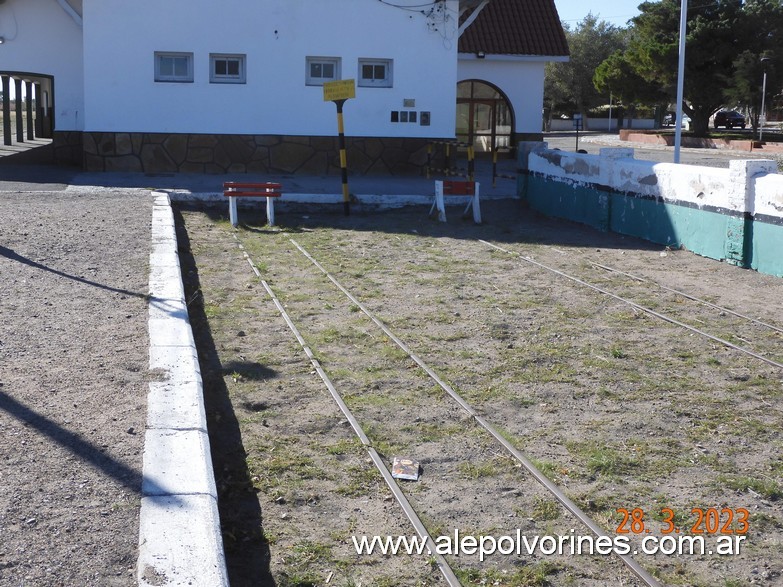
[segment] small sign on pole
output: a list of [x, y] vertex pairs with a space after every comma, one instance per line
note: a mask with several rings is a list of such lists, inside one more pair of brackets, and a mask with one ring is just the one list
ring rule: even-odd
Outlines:
[[323, 85], [323, 89], [324, 101], [330, 101], [343, 100], [355, 98], [355, 80], [351, 79], [341, 80], [331, 82], [325, 82]]
[[573, 125], [576, 131], [576, 151], [580, 150], [579, 149], [579, 130], [582, 129], [582, 123], [583, 121], [582, 114], [573, 114]]
[[343, 106], [346, 100], [355, 98], [355, 79], [349, 79], [323, 83], [323, 89], [324, 101], [333, 101], [337, 109], [338, 132], [339, 140], [340, 156], [344, 210], [346, 216], [350, 215], [350, 199], [348, 187], [347, 159], [345, 143], [343, 116]]

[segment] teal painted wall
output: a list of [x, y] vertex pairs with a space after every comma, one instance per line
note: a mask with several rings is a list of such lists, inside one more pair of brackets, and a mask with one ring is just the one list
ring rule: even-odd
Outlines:
[[530, 176], [528, 181], [526, 198], [531, 207], [547, 215], [562, 218], [589, 225], [604, 231], [609, 230], [608, 215], [609, 194], [587, 186], [577, 184], [572, 186], [566, 183], [553, 181], [537, 176]]
[[521, 197], [534, 209], [544, 214], [586, 224], [598, 229], [633, 236], [664, 245], [684, 248], [702, 256], [736, 263], [772, 275], [783, 276], [783, 226], [719, 212], [647, 199], [601, 189], [594, 185], [576, 184], [552, 180], [538, 175], [528, 175], [521, 184]]
[[775, 224], [753, 221], [750, 229], [752, 241], [750, 267], [764, 273], [783, 277], [783, 226]]
[[610, 231], [638, 237], [647, 240], [676, 248], [681, 246], [698, 254], [717, 259], [726, 258], [725, 250], [728, 216], [714, 212], [620, 194], [612, 194], [612, 201]]

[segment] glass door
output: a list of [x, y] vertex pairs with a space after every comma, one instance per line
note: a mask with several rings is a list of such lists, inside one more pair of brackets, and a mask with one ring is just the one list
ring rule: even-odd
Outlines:
[[473, 145], [476, 152], [489, 153], [493, 151], [509, 151], [512, 146], [513, 112], [507, 99], [499, 90], [489, 84], [478, 81], [467, 81], [458, 83], [457, 92], [457, 106], [456, 137], [460, 143]]

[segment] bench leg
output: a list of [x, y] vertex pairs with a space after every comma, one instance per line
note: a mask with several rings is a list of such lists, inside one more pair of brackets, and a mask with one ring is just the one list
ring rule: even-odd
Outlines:
[[266, 197], [266, 210], [268, 222], [269, 226], [275, 226], [274, 207], [274, 198], [270, 197]]
[[237, 227], [238, 223], [237, 204], [236, 197], [232, 196], [229, 196], [229, 211], [230, 221], [233, 227]]
[[465, 209], [463, 213], [462, 218], [464, 219], [468, 217], [468, 211], [470, 210], [474, 203], [474, 196], [471, 196]]

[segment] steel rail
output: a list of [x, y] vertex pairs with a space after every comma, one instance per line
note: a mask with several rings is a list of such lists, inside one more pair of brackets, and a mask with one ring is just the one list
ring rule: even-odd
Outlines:
[[710, 302], [677, 289], [671, 288], [653, 280], [637, 276], [633, 274], [616, 269], [609, 266], [590, 261], [594, 266], [607, 271], [617, 273], [639, 282], [651, 284], [666, 291], [677, 294], [690, 300], [749, 321], [759, 325], [783, 334], [783, 328], [779, 327], [719, 305]]
[[[427, 544], [434, 544], [433, 539], [409, 502], [397, 484], [380, 456], [363, 430], [358, 421], [350, 410], [300, 333], [296, 326], [270, 286], [262, 277], [260, 272], [238, 238], [234, 235], [236, 241], [245, 258], [302, 348], [315, 370], [326, 386], [334, 400], [367, 451], [370, 457], [397, 501], [419, 536]], [[433, 552], [428, 546], [428, 554], [432, 555], [442, 575], [450, 587], [463, 587], [443, 556], [437, 552]]]
[[520, 253], [506, 249], [482, 239], [477, 239], [482, 243], [490, 247], [508, 254], [517, 256], [522, 260], [601, 293], [657, 318], [686, 329], [734, 350], [741, 352], [777, 368], [783, 369], [783, 364], [763, 356], [749, 349], [734, 344], [726, 340], [708, 333], [678, 320], [660, 313], [647, 307], [632, 301], [593, 284], [525, 256]]
[[[458, 404], [483, 428], [509, 452], [535, 479], [553, 495], [558, 502], [598, 537], [610, 537], [607, 533], [586, 514], [549, 479], [520, 451], [509, 441], [488, 421], [483, 417], [463, 398], [446, 383], [417, 355], [379, 319], [354, 296], [294, 239], [289, 239], [304, 256], [309, 260], [373, 322], [419, 366]], [[632, 572], [649, 587], [659, 587], [660, 583], [654, 578], [630, 556], [623, 554], [617, 555], [628, 568]]]

